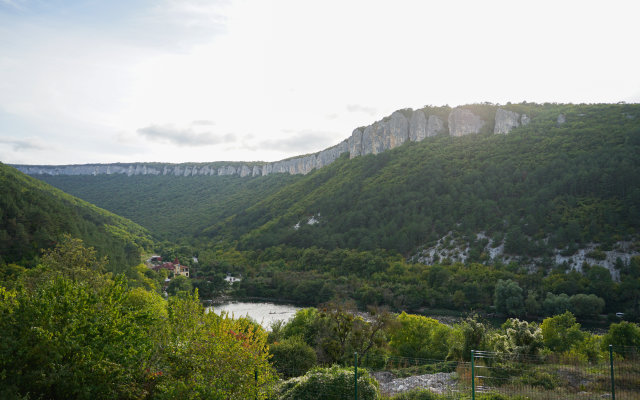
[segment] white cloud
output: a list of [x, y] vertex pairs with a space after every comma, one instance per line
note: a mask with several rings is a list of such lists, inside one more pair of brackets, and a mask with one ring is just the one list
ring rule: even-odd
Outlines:
[[217, 144], [235, 142], [236, 138], [234, 134], [217, 135], [208, 131], [202, 132], [198, 132], [192, 127], [182, 128], [178, 128], [172, 125], [151, 125], [137, 130], [138, 134], [153, 141], [157, 141], [174, 144], [180, 146], [192, 146], [213, 145]]

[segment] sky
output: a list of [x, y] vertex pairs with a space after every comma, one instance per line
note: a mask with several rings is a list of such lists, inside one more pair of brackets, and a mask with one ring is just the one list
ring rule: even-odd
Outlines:
[[640, 102], [639, 0], [569, 1], [351, 0], [0, 0], [0, 163], [46, 165], [127, 162], [273, 161], [322, 150], [347, 138], [356, 127], [368, 125], [399, 109], [448, 104], [453, 106], [479, 102], [542, 102], [587, 103]]

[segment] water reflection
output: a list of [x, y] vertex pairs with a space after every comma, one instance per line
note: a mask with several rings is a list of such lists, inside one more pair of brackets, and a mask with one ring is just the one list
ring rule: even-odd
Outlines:
[[272, 323], [277, 320], [289, 321], [300, 308], [296, 306], [268, 303], [234, 302], [222, 304], [216, 305], [212, 307], [208, 307], [208, 312], [212, 309], [218, 316], [222, 312], [226, 312], [236, 318], [248, 316], [262, 325], [265, 329], [269, 330]]

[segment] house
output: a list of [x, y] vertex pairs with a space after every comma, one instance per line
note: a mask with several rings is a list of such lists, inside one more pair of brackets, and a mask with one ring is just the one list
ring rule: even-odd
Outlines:
[[162, 258], [157, 255], [156, 262], [149, 261], [155, 257], [149, 259], [147, 264], [149, 268], [155, 271], [167, 270], [172, 277], [180, 275], [187, 277], [189, 277], [189, 267], [185, 265], [181, 265], [176, 257], [173, 262], [161, 262]]

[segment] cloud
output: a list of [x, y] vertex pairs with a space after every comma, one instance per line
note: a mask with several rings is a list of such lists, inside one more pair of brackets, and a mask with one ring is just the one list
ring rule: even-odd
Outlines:
[[180, 146], [194, 146], [211, 145], [234, 142], [236, 138], [234, 134], [218, 135], [208, 132], [198, 132], [191, 127], [185, 128], [178, 128], [171, 125], [151, 125], [146, 127], [138, 129], [137, 133], [142, 136], [154, 141], [174, 144]]
[[377, 113], [377, 109], [373, 107], [362, 106], [360, 105], [355, 104], [351, 104], [346, 106], [347, 111], [352, 112], [360, 112], [365, 113], [372, 116], [376, 114]]
[[258, 145], [259, 148], [278, 151], [305, 153], [318, 151], [336, 144], [335, 138], [340, 135], [334, 132], [306, 130], [295, 132], [293, 135], [282, 138], [261, 141]]
[[11, 145], [15, 151], [41, 150], [45, 148], [41, 145], [32, 141], [24, 140], [20, 140], [6, 139], [0, 138], [0, 144]]

